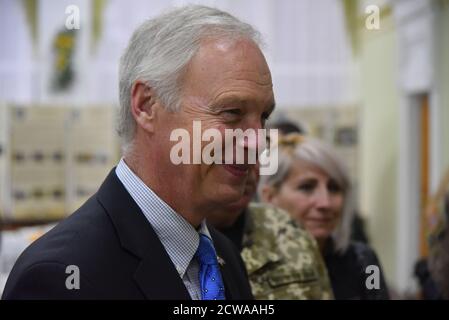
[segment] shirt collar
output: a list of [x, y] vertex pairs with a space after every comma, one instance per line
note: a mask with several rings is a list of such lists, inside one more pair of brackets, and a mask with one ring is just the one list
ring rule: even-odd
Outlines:
[[165, 202], [131, 170], [122, 158], [118, 164], [115, 171], [119, 179], [133, 199], [137, 204], [153, 228], [182, 279], [189, 265], [197, 250], [199, 243], [199, 232], [211, 238], [208, 228], [204, 220], [202, 222], [198, 231], [178, 213]]

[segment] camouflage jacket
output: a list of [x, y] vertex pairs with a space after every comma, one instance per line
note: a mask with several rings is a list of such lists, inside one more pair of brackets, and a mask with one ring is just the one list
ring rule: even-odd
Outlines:
[[273, 207], [256, 204], [251, 204], [247, 210], [243, 240], [243, 249], [241, 254], [247, 268], [253, 294], [256, 299], [334, 299], [327, 271], [315, 240], [304, 230], [297, 226], [287, 213]]

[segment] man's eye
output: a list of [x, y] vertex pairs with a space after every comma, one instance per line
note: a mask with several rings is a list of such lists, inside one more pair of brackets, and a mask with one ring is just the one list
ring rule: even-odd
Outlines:
[[228, 114], [236, 115], [240, 115], [241, 114], [241, 110], [239, 109], [230, 109], [223, 111]]

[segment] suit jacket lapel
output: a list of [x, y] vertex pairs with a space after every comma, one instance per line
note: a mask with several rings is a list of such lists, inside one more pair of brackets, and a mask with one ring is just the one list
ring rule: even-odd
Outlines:
[[116, 175], [114, 167], [100, 188], [97, 194], [97, 199], [105, 209], [115, 227], [122, 246], [126, 250], [130, 252], [141, 260], [134, 274], [134, 278], [137, 284], [144, 294], [147, 299], [176, 299], [185, 300], [191, 298], [183, 282], [151, 225], [147, 220], [140, 209], [124, 187]]

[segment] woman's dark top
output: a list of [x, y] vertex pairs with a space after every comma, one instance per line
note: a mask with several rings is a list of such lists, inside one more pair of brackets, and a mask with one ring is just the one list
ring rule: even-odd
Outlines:
[[366, 244], [359, 242], [351, 242], [344, 253], [335, 252], [334, 243], [330, 238], [326, 244], [323, 256], [326, 264], [334, 293], [335, 299], [340, 300], [346, 300], [350, 299], [361, 300], [376, 300], [389, 299], [388, 289], [385, 281], [379, 261], [374, 251]]

